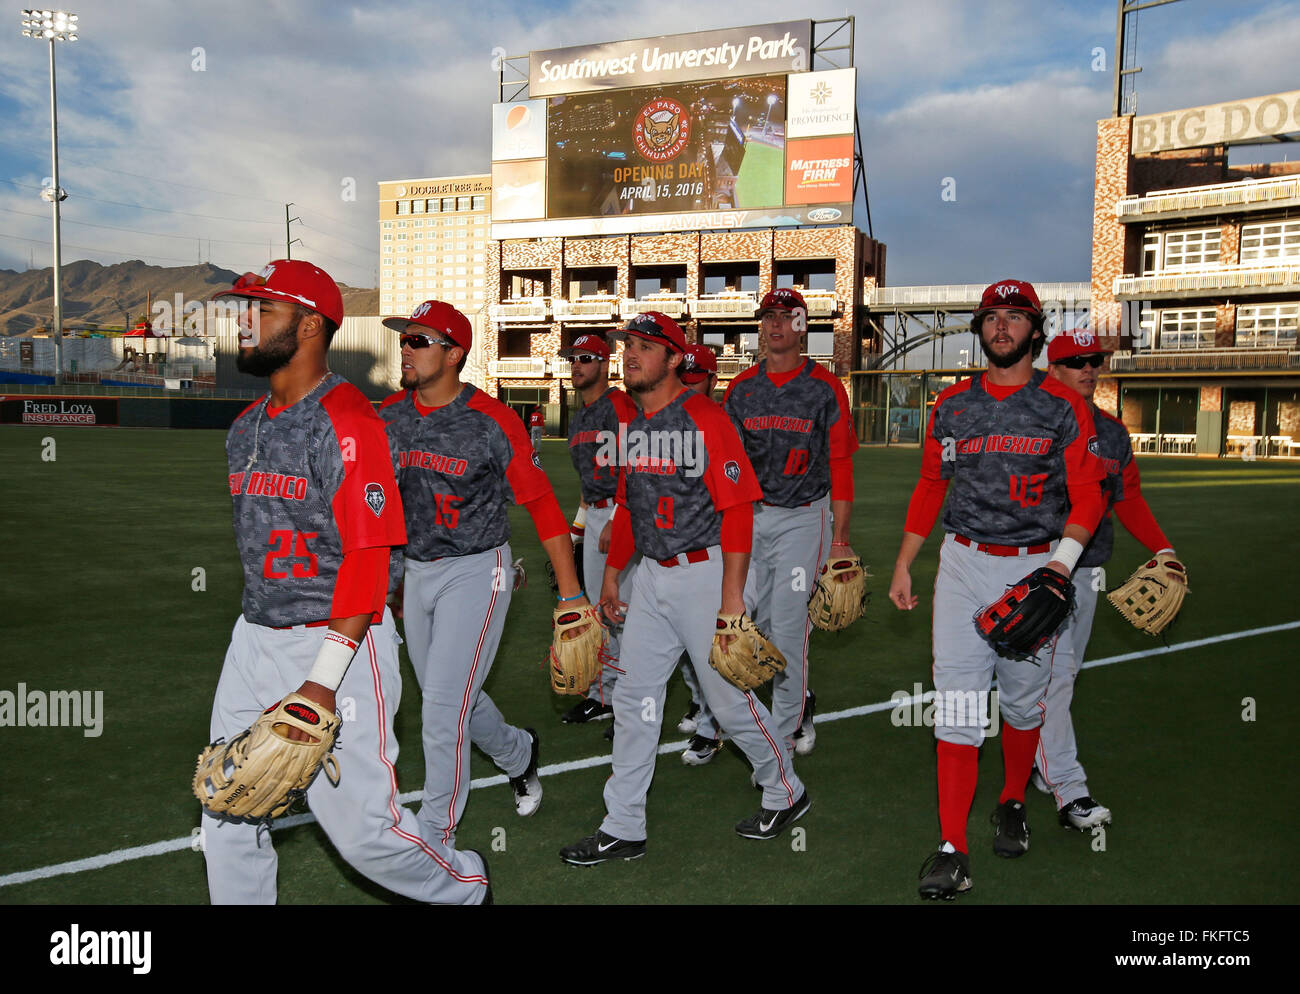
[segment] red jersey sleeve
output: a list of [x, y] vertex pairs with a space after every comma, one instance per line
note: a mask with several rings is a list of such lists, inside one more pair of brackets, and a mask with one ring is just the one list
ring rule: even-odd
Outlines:
[[629, 513], [626, 506], [617, 506], [611, 518], [611, 533], [610, 546], [606, 561], [608, 565], [620, 571], [626, 567], [635, 551], [635, 541]]
[[384, 425], [360, 391], [333, 389], [321, 401], [333, 425], [345, 475], [331, 502], [344, 556], [357, 549], [405, 545], [406, 539], [401, 499], [396, 482]]
[[516, 504], [527, 504], [554, 490], [541, 467], [540, 459], [533, 454], [531, 442], [522, 422], [511, 409], [480, 391], [469, 401], [471, 406], [489, 415], [503, 433], [508, 451], [505, 476]]
[[685, 409], [702, 433], [708, 456], [704, 481], [713, 499], [715, 509], [720, 512], [737, 505], [763, 499], [761, 488], [734, 425], [721, 407], [700, 394], [687, 402]]

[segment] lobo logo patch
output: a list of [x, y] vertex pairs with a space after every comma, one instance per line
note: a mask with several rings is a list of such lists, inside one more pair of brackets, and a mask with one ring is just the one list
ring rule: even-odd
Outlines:
[[377, 517], [381, 516], [386, 503], [386, 497], [382, 486], [376, 483], [370, 483], [365, 486], [364, 498], [367, 504]]
[[740, 470], [737, 462], [733, 461], [727, 461], [724, 466], [724, 473], [729, 480], [734, 484], [738, 484], [740, 476]]
[[1087, 444], [1087, 448], [1089, 452], [1096, 456], [1101, 457], [1101, 446], [1099, 436], [1094, 435], [1089, 440]]

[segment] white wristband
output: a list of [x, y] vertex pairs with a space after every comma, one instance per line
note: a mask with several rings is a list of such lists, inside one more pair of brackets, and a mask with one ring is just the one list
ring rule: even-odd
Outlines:
[[332, 691], [337, 690], [359, 646], [357, 642], [333, 630], [329, 630], [326, 634], [307, 680], [325, 687]]
[[587, 506], [581, 504], [571, 523], [579, 528], [584, 528], [586, 521]]
[[1062, 538], [1052, 556], [1052, 561], [1058, 562], [1067, 567], [1068, 572], [1073, 572], [1080, 556], [1084, 550], [1084, 546], [1076, 540], [1071, 538]]

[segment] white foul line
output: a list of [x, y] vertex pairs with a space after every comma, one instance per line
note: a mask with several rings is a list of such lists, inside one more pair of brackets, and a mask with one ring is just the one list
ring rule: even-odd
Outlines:
[[[0, 876], [0, 887], [22, 884], [63, 875], [85, 872], [141, 858], [190, 849], [194, 847], [195, 835], [117, 850], [100, 855]], [[1090, 661], [1083, 664], [1083, 669], [1103, 666], [1203, 647], [1209, 645], [1300, 628], [1300, 620], [1287, 623], [1239, 631]], [[903, 700], [896, 697], [891, 700], [818, 715], [814, 719], [817, 724], [891, 710], [914, 703], [911, 696]], [[551, 776], [611, 764], [612, 756], [605, 755], [543, 766], [538, 769], [539, 776]], [[314, 822], [314, 814], [304, 813], [276, 821], [273, 831]], [[476, 789], [502, 785], [508, 782], [508, 776], [500, 774], [471, 780], [470, 787]], [[680, 740], [661, 744], [657, 750], [660, 755], [684, 749], [690, 743]], [[399, 794], [398, 803], [405, 805], [420, 798], [421, 790]]]

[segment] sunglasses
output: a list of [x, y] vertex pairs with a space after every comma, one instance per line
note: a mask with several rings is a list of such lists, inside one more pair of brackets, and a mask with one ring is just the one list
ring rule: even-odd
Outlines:
[[436, 339], [426, 335], [414, 333], [410, 334], [401, 334], [399, 343], [404, 347], [408, 346], [413, 349], [422, 349], [432, 345], [438, 345], [447, 350], [458, 347], [455, 343], [440, 339]]
[[1099, 368], [1104, 362], [1104, 357], [1100, 355], [1093, 355], [1091, 356], [1075, 356], [1058, 360], [1058, 364], [1062, 365], [1073, 370], [1081, 370], [1086, 366], [1095, 369]]
[[591, 354], [577, 354], [570, 357], [571, 363], [578, 364], [586, 364], [601, 361], [598, 356]]

